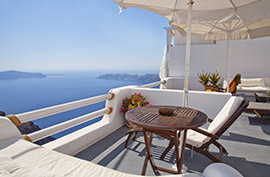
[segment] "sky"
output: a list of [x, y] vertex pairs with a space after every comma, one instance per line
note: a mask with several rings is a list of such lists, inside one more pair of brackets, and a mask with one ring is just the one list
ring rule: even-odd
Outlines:
[[127, 70], [132, 69], [159, 69], [163, 55], [166, 38], [166, 33], [163, 27], [167, 27], [168, 23], [166, 19], [156, 14], [139, 9], [133, 8], [129, 8], [125, 10], [120, 14], [118, 4], [110, 0], [0, 0], [0, 71], [10, 70], [31, 71], [47, 71], [113, 69], [114, 70], [123, 69]]

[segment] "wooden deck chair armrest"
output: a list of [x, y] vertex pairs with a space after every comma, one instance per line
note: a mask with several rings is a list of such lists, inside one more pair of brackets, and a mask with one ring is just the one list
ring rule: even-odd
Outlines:
[[202, 129], [198, 128], [195, 128], [191, 129], [206, 136], [210, 137], [215, 140], [218, 139], [218, 138], [219, 137], [214, 134], [208, 132]]

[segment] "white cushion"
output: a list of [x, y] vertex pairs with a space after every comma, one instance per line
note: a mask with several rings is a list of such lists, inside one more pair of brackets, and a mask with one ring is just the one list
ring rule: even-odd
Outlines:
[[242, 78], [241, 80], [241, 84], [239, 84], [240, 88], [243, 87], [248, 87], [261, 86], [265, 87], [264, 80], [263, 78]]
[[6, 177], [11, 176], [11, 175], [7, 169], [2, 165], [2, 163], [6, 163], [4, 162], [12, 160], [8, 157], [1, 154], [0, 155], [0, 176], [3, 177], [1, 176]]
[[256, 92], [256, 91], [260, 92], [261, 91], [269, 91], [270, 90], [268, 86], [268, 88], [266, 87], [260, 86], [256, 86], [254, 87], [238, 87], [237, 89], [240, 91], [251, 91]]
[[243, 100], [243, 98], [241, 97], [236, 96], [232, 96], [227, 102], [218, 114], [214, 119], [209, 126], [207, 130], [211, 133], [214, 134], [220, 129], [233, 114], [239, 107]]
[[[1, 149], [1, 153], [8, 155], [13, 161], [14, 167], [15, 167], [21, 170], [25, 169], [30, 170], [28, 174], [32, 173], [37, 175], [25, 175], [28, 176], [43, 176], [36, 170], [42, 169], [43, 173], [49, 176], [67, 176], [71, 177], [86, 176], [92, 177], [101, 176], [119, 177], [132, 176], [137, 176], [133, 175], [124, 173], [117, 171], [89, 162], [56, 152], [57, 151], [50, 150], [26, 141], [22, 139], [18, 139], [6, 148]], [[6, 144], [6, 142], [0, 142], [0, 148], [2, 143]]]
[[[0, 141], [0, 176], [4, 176], [6, 177], [10, 176], [15, 177], [19, 176], [22, 177], [62, 177], [60, 176], [73, 177], [83, 176], [92, 177], [101, 177], [105, 176], [114, 177], [137, 177], [141, 175], [134, 175], [121, 172], [98, 165], [91, 162], [86, 161], [50, 150], [45, 148], [26, 141], [23, 139], [14, 138], [11, 139]], [[214, 164], [207, 167], [204, 171], [204, 177], [242, 177], [237, 171], [230, 167], [225, 165], [220, 164], [214, 165]], [[184, 174], [180, 174], [175, 176], [182, 177], [202, 177], [201, 175], [193, 173], [186, 173]], [[163, 177], [171, 177], [176, 175], [166, 175]]]
[[206, 177], [243, 177], [238, 171], [226, 164], [222, 163], [214, 163], [206, 167], [203, 173], [203, 176]]
[[43, 177], [62, 177], [62, 175], [60, 174], [55, 174], [52, 172], [45, 170], [41, 168], [36, 168], [34, 165], [28, 166], [23, 163], [20, 164], [13, 160], [9, 157], [5, 155], [0, 154], [0, 175], [3, 176], [9, 176], [18, 177], [16, 176], [23, 177], [28, 177], [32, 176]]
[[[94, 177], [137, 177], [141, 175], [128, 174], [108, 168], [83, 160], [74, 157], [59, 153], [55, 151], [42, 147], [26, 141], [23, 139], [17, 139], [13, 138], [12, 140], [8, 140], [0, 141], [0, 153], [4, 154], [9, 157], [4, 157], [5, 160], [0, 162], [0, 173], [2, 169], [2, 171], [8, 175], [11, 174], [11, 176], [30, 177], [48, 177], [53, 177], [51, 176], [59, 177], [63, 176], [70, 177], [77, 177], [81, 176]], [[185, 174], [177, 175], [180, 177], [201, 177], [201, 175], [189, 173]], [[8, 142], [10, 144], [7, 146]]]
[[[205, 142], [209, 140], [210, 138], [204, 135], [193, 130], [190, 130], [190, 128], [187, 132], [187, 137], [186, 141], [188, 145], [189, 144], [193, 146], [199, 147]], [[208, 131], [205, 129], [201, 128], [199, 129], [203, 129], [204, 131]]]

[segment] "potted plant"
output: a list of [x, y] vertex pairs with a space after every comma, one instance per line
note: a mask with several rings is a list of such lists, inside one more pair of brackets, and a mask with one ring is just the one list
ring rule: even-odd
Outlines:
[[[122, 103], [121, 114], [125, 114], [128, 111], [137, 107], [149, 106], [153, 106], [147, 101], [146, 102], [146, 97], [142, 95], [140, 94], [142, 93], [134, 93], [130, 98], [126, 97], [123, 101]], [[133, 125], [129, 122], [128, 121], [126, 125], [129, 127], [133, 127]]]
[[204, 87], [207, 87], [208, 86], [210, 74], [207, 72], [204, 73], [204, 70], [203, 73], [199, 74], [198, 73], [199, 81]]
[[220, 79], [221, 76], [219, 75], [217, 71], [215, 72], [210, 74], [209, 81], [210, 79], [211, 86], [213, 86], [213, 91], [219, 91], [220, 90], [222, 85], [219, 83], [218, 83]]
[[221, 77], [217, 71], [213, 73], [206, 72], [202, 71], [204, 72], [202, 74], [198, 74], [199, 80], [200, 78], [199, 82], [204, 86], [206, 91], [219, 91], [217, 92], [223, 91], [223, 88], [221, 88], [221, 83], [220, 85], [219, 81]]

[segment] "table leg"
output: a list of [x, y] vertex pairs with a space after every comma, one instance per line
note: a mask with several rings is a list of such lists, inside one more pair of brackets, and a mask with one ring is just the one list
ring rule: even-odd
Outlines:
[[174, 139], [175, 153], [175, 157], [177, 169], [178, 173], [181, 173], [181, 169], [179, 169], [178, 164], [180, 155], [179, 157], [179, 136], [178, 131], [174, 131]]
[[[147, 169], [147, 165], [149, 157], [148, 158], [148, 153], [146, 152], [144, 161], [143, 168], [141, 174], [141, 175], [145, 175], [146, 169]], [[150, 139], [149, 137], [150, 144], [151, 146], [152, 141], [153, 133], [150, 133]]]
[[[186, 140], [187, 130], [183, 130], [182, 129], [183, 133], [181, 131], [181, 137], [180, 144], [181, 142], [180, 148], [181, 152], [180, 153], [180, 157], [177, 159], [179, 159], [177, 162], [176, 160], [178, 172], [181, 173], [182, 173], [182, 169], [184, 157], [185, 148], [186, 144]], [[175, 150], [176, 152], [176, 148], [179, 152], [178, 142], [178, 138], [177, 141], [174, 142], [177, 142], [177, 146], [175, 146]], [[178, 137], [178, 134], [176, 134], [174, 135]]]
[[141, 174], [142, 175], [144, 176], [146, 172], [148, 160], [149, 158], [147, 152], [146, 152], [143, 166]]
[[254, 112], [261, 120], [264, 125], [266, 125], [266, 123], [264, 119], [260, 113], [256, 110], [254, 110]]
[[153, 170], [156, 175], [160, 175], [160, 174], [157, 169], [153, 159], [152, 157], [151, 150], [152, 136], [153, 136], [151, 132], [150, 134], [150, 138], [148, 139], [147, 133], [145, 130], [143, 131], [145, 143], [147, 152], [146, 153], [145, 159], [142, 171], [142, 173], [140, 174], [145, 175], [147, 164], [148, 160], [149, 160]]

